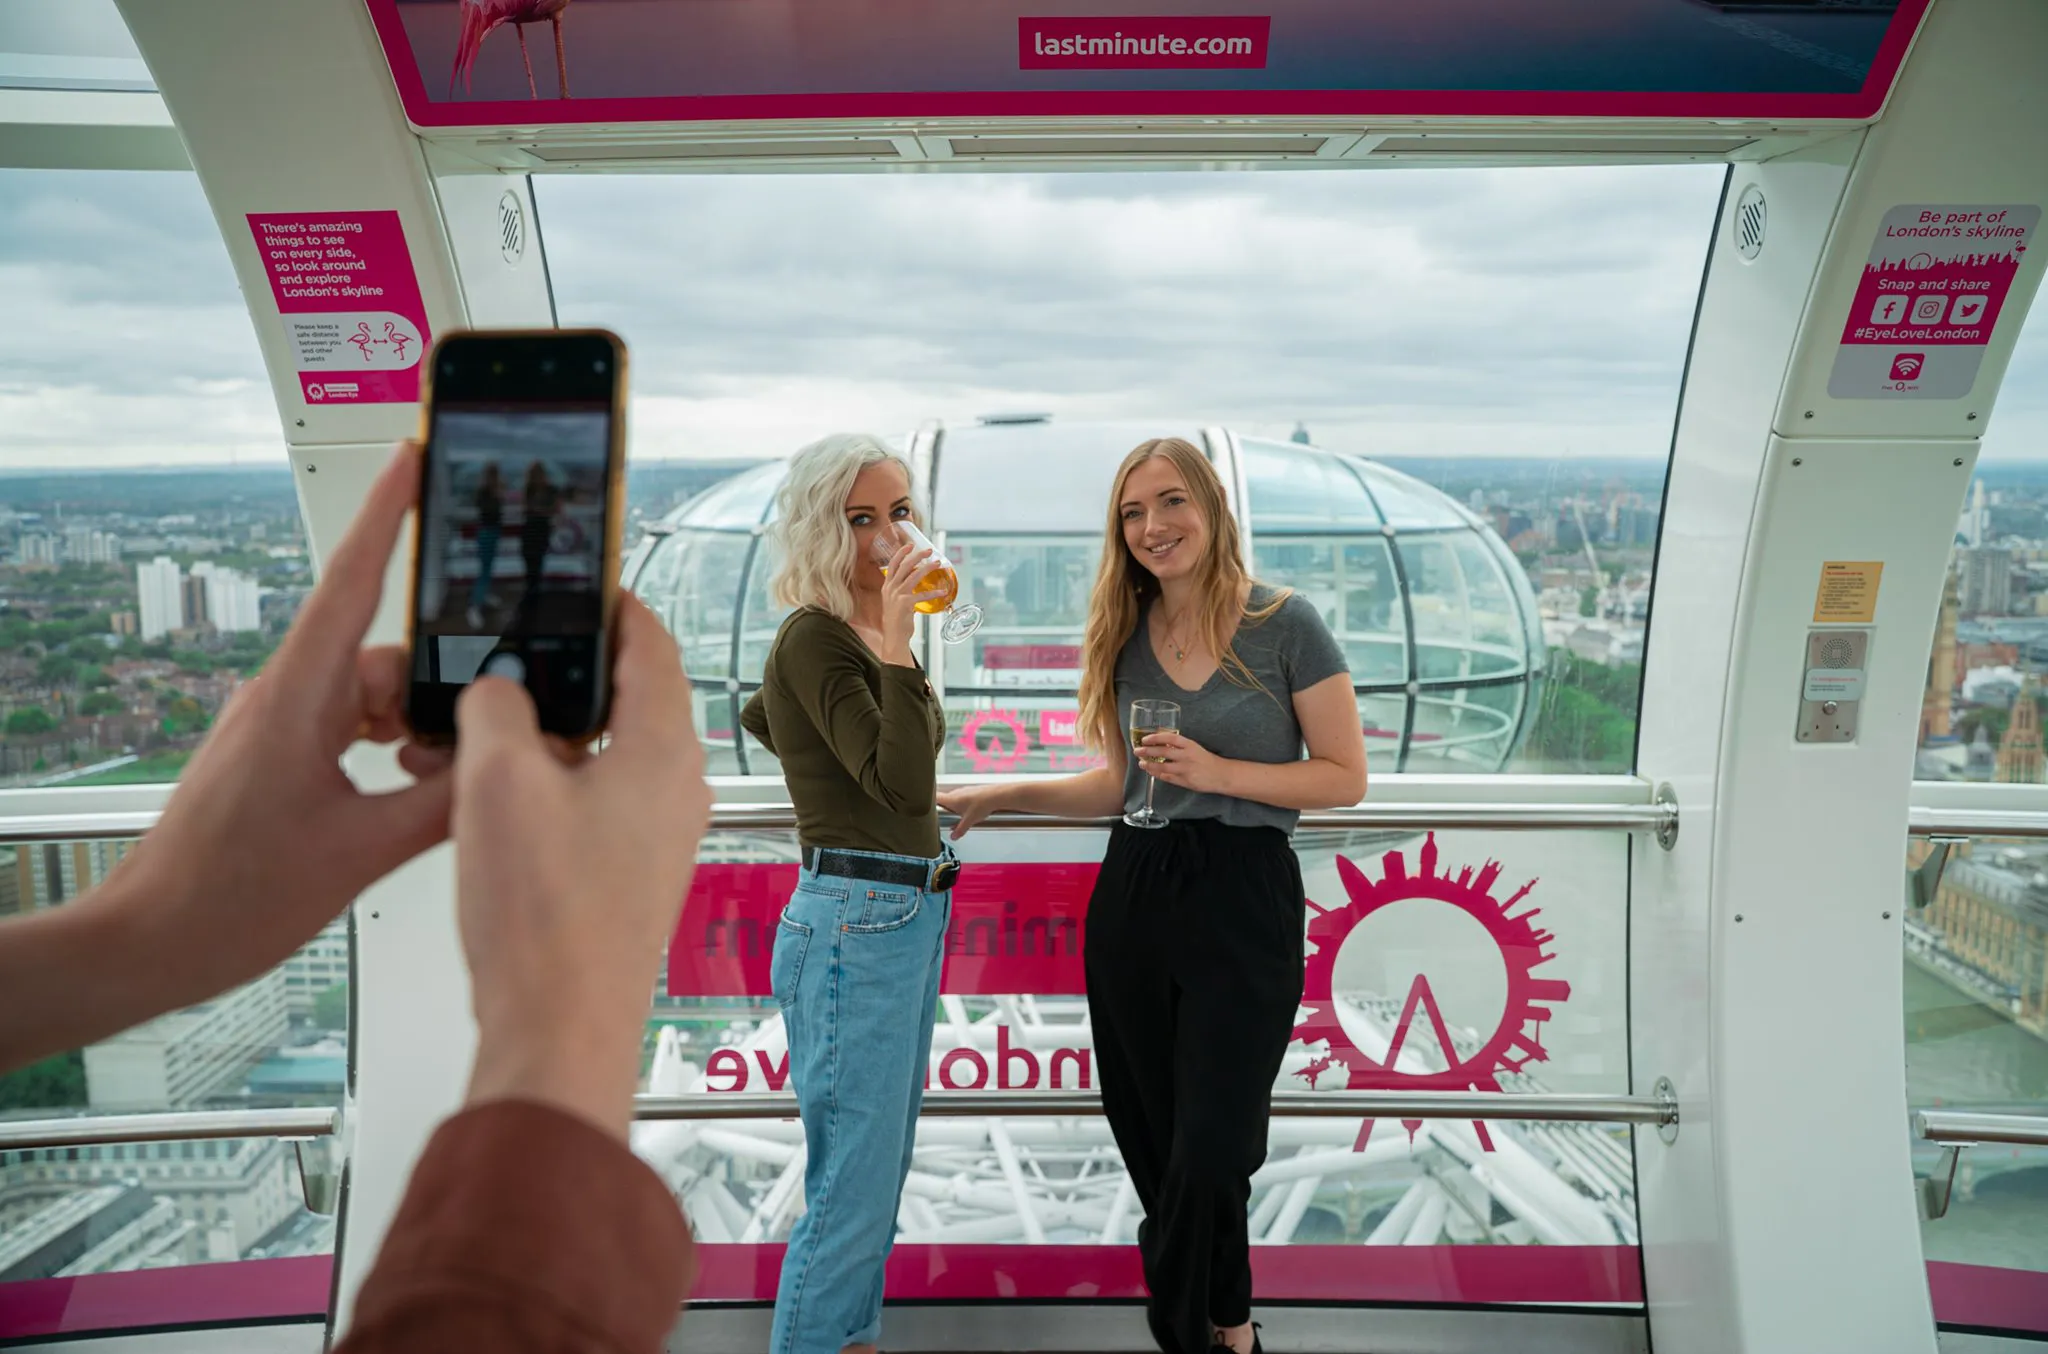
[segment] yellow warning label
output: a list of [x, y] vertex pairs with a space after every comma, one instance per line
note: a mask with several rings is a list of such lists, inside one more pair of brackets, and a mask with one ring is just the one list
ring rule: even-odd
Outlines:
[[1815, 623], [1873, 624], [1883, 566], [1882, 561], [1847, 562], [1830, 560], [1822, 565], [1813, 618]]

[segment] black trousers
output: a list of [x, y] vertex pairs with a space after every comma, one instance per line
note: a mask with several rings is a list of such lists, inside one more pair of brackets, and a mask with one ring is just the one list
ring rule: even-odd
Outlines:
[[1303, 988], [1304, 892], [1298, 863], [1285, 834], [1275, 828], [1242, 828], [1199, 819], [1150, 830], [1116, 825], [1089, 907], [1085, 960], [1088, 999], [1103, 1107], [1146, 1215], [1139, 1236], [1155, 1334], [1172, 1354], [1207, 1354], [1213, 1328], [1249, 1321], [1252, 1290], [1247, 1229], [1249, 1178], [1265, 1161], [1271, 1092], [1290, 1041]]

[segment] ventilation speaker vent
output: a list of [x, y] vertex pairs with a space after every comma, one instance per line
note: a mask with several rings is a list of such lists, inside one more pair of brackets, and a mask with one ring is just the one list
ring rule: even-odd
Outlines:
[[1767, 227], [1767, 204], [1762, 190], [1756, 184], [1749, 184], [1738, 199], [1732, 225], [1734, 242], [1740, 256], [1746, 260], [1753, 260], [1759, 256], [1766, 237]]
[[523, 206], [517, 193], [509, 190], [501, 196], [498, 205], [498, 223], [502, 257], [507, 264], [517, 265], [524, 256], [527, 237]]

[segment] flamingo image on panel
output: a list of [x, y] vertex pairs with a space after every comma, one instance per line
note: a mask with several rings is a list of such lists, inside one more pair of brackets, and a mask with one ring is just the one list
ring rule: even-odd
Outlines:
[[490, 32], [508, 23], [515, 27], [531, 98], [538, 96], [524, 33], [525, 25], [545, 21], [552, 23], [557, 58], [559, 98], [570, 98], [560, 18], [571, 0], [459, 0], [462, 26], [450, 79], [450, 97], [459, 76], [467, 93], [471, 74], [482, 44]]

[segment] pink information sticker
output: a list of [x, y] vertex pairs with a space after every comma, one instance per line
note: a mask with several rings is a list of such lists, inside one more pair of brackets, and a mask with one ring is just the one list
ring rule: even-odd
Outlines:
[[1985, 352], [2042, 211], [2035, 205], [1917, 204], [1894, 207], [1883, 218], [1845, 323], [1829, 385], [1829, 396], [1838, 399], [1960, 399], [1970, 395]]
[[305, 399], [310, 403], [413, 403], [419, 398], [421, 360], [432, 339], [419, 286], [397, 211], [250, 215], [248, 219], [281, 315]]

